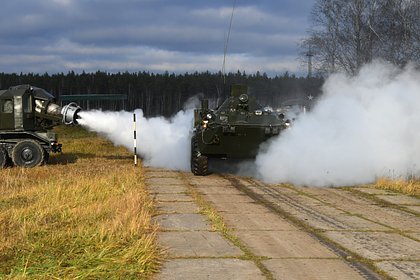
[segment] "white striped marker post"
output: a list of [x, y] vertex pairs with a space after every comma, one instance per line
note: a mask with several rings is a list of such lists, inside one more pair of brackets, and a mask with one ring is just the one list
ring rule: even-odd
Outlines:
[[134, 165], [137, 166], [137, 149], [136, 132], [136, 115], [134, 111], [133, 115], [134, 131], [134, 144], [133, 142], [134, 146]]

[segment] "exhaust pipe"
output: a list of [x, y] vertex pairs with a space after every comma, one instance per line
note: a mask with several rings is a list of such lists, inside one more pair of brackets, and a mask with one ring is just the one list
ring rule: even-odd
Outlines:
[[77, 119], [79, 119], [78, 113], [81, 111], [81, 107], [80, 107], [75, 103], [72, 102], [64, 106], [61, 111], [62, 117], [62, 122], [66, 125], [76, 125], [78, 124]]

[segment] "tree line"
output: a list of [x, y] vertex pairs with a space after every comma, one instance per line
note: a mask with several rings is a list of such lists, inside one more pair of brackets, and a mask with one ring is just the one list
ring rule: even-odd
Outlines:
[[119, 101], [96, 101], [89, 104], [89, 109], [116, 110], [132, 110], [142, 108], [146, 116], [162, 116], [169, 117], [181, 110], [190, 98], [194, 97], [210, 99], [210, 104], [214, 107], [221, 103], [228, 95], [230, 84], [246, 84], [249, 88], [250, 94], [255, 95], [258, 101], [265, 106], [280, 107], [283, 102], [293, 100], [305, 100], [309, 96], [319, 96], [323, 79], [319, 77], [298, 77], [287, 72], [279, 76], [270, 77], [265, 73], [259, 73], [248, 74], [244, 72], [228, 73], [223, 80], [220, 73], [201, 72], [178, 74], [165, 72], [160, 74], [145, 72], [138, 72], [134, 73], [126, 72], [111, 73], [102, 71], [98, 71], [94, 73], [76, 73], [71, 71], [66, 74], [62, 73], [52, 74], [21, 73], [17, 74], [0, 73], [0, 89], [5, 89], [11, 86], [22, 84], [28, 84], [45, 89], [51, 93], [59, 100], [61, 95], [92, 94], [125, 94], [129, 98], [123, 103]]
[[316, 0], [311, 16], [312, 26], [308, 37], [302, 42], [302, 55], [314, 57], [314, 69], [324, 74], [343, 71], [353, 75], [365, 64], [375, 59], [381, 59], [402, 67], [409, 63], [420, 64], [420, 0]]

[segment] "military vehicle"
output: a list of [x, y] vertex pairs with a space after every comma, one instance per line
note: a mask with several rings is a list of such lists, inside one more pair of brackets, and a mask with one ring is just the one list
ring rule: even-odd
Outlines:
[[241, 85], [232, 85], [230, 95], [219, 108], [213, 110], [208, 108], [208, 100], [202, 100], [201, 108], [194, 111], [194, 127], [191, 142], [191, 170], [194, 175], [199, 175], [203, 176], [208, 174], [208, 158], [253, 158], [257, 155], [260, 144], [272, 137], [277, 135], [291, 124], [289, 120], [285, 120], [285, 116], [274, 112], [268, 108], [263, 108], [258, 104], [253, 96], [249, 95], [247, 86]]
[[81, 109], [77, 104], [71, 103], [63, 107], [55, 104], [54, 96], [42, 89], [26, 85], [12, 86], [6, 90], [0, 90], [0, 168], [13, 164], [20, 167], [34, 167], [42, 164], [48, 160], [50, 152], [61, 152], [62, 145], [57, 142], [57, 135], [49, 129], [62, 123], [69, 125], [73, 125], [77, 124], [78, 113]]

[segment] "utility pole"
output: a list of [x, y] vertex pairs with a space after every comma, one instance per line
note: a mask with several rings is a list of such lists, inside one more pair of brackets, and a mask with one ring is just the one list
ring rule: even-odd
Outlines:
[[312, 76], [312, 58], [314, 55], [312, 51], [311, 46], [309, 46], [309, 49], [307, 53], [306, 52], [306, 57], [308, 57], [308, 76], [306, 77], [311, 78]]

